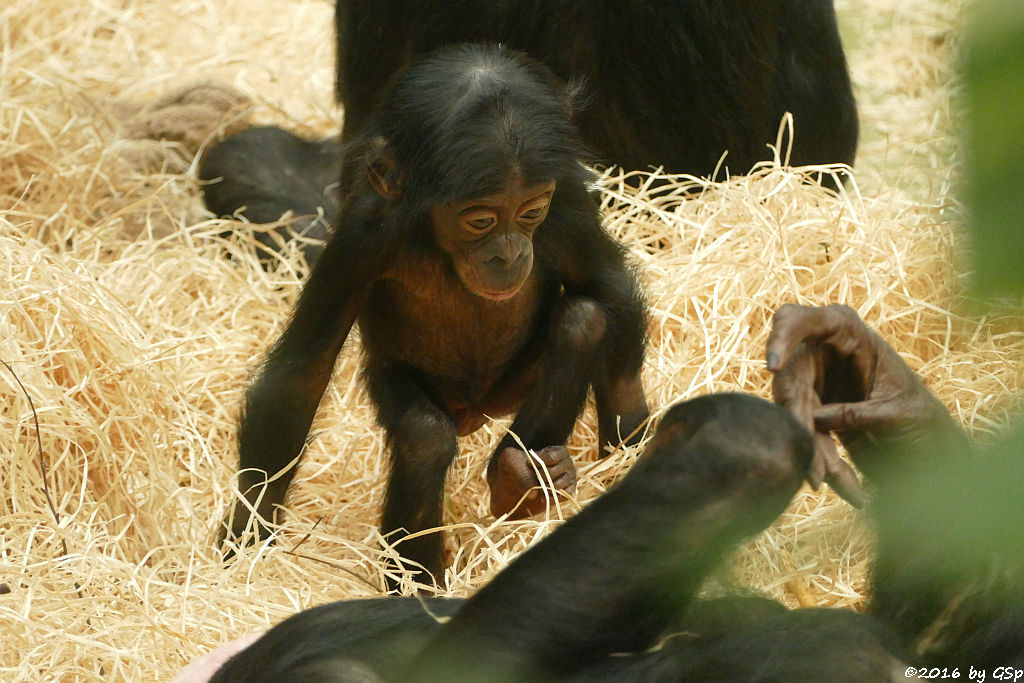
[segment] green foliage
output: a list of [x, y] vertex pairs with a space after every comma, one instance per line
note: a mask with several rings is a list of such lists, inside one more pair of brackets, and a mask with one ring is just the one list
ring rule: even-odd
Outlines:
[[975, 255], [975, 291], [980, 296], [1016, 296], [1024, 294], [1024, 3], [1019, 0], [979, 0], [973, 9], [965, 43], [965, 94], [968, 122], [965, 141], [967, 154], [965, 200], [970, 213], [970, 225]]
[[886, 484], [890, 490], [900, 492], [879, 513], [883, 518], [879, 523], [891, 535], [890, 542], [901, 554], [927, 556], [942, 555], [941, 567], [944, 572], [969, 574], [997, 559], [1024, 570], [1024, 524], [1021, 519], [1021, 484], [1024, 480], [1024, 460], [1020, 456], [1021, 445], [1024, 441], [1024, 425], [1018, 424], [980, 454], [964, 449], [963, 445], [952, 441], [928, 454], [910, 450], [893, 459], [905, 461], [905, 468], [895, 468]]

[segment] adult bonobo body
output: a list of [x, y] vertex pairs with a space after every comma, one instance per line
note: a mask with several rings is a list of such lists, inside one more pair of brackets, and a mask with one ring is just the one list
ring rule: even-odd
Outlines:
[[853, 163], [858, 131], [856, 109], [832, 0], [688, 0], [684, 2], [625, 0], [614, 2], [529, 0], [454, 3], [444, 0], [408, 3], [401, 0], [338, 0], [336, 12], [338, 71], [337, 93], [345, 109], [344, 138], [358, 135], [392, 74], [417, 57], [445, 44], [464, 42], [496, 42], [540, 60], [562, 79], [582, 78], [590, 105], [577, 114], [583, 138], [603, 160], [631, 170], [663, 165], [668, 172], [710, 176], [726, 151], [725, 165], [734, 175], [748, 172], [753, 165], [772, 156], [766, 144], [775, 140], [782, 116], [791, 111], [796, 122], [792, 164]]
[[[394, 74], [424, 54], [447, 44], [466, 42], [496, 43], [531, 55], [566, 80], [581, 79], [586, 103], [575, 117], [583, 139], [596, 155], [595, 160], [632, 170], [663, 166], [667, 172], [711, 176], [726, 153], [720, 172], [747, 173], [755, 163], [769, 158], [783, 114], [792, 112], [796, 128], [790, 158], [792, 165], [853, 163], [859, 133], [856, 108], [832, 0], [688, 0], [681, 2], [564, 0], [560, 1], [473, 2], [378, 0], [338, 0], [336, 14], [339, 98], [345, 108], [344, 141], [359, 137]], [[333, 201], [324, 187], [334, 181], [341, 163], [337, 140], [307, 141], [278, 129], [258, 128], [244, 131], [211, 148], [199, 166], [207, 208], [219, 215], [231, 215], [240, 209], [253, 222], [273, 220], [286, 211], [315, 218], [320, 207], [331, 217]], [[318, 223], [299, 224], [297, 230], [318, 236]]]
[[[444, 478], [456, 451], [456, 436], [476, 430], [487, 417], [518, 411], [509, 434], [499, 444], [487, 468], [493, 513], [529, 514], [540, 484], [528, 456], [517, 444], [513, 432], [527, 449], [535, 449], [555, 488], [572, 490], [576, 474], [565, 444], [591, 386], [596, 396], [601, 445], [628, 437], [649, 415], [639, 374], [646, 340], [643, 300], [622, 248], [603, 231], [570, 117], [569, 100], [560, 82], [539, 64], [499, 49], [464, 46], [445, 49], [401, 73], [364, 128], [346, 160], [347, 191], [333, 237], [303, 290], [287, 329], [273, 346], [247, 392], [240, 432], [240, 490], [255, 503], [258, 485], [288, 465], [300, 451], [337, 356], [355, 320], [359, 322], [366, 355], [365, 378], [391, 450], [392, 464], [381, 531], [413, 533], [440, 525]], [[429, 534], [401, 543], [400, 553], [436, 578], [444, 567], [441, 535]], [[269, 484], [257, 508], [264, 518], [282, 501], [292, 474], [287, 473]], [[240, 501], [229, 532], [236, 537], [246, 528], [249, 509]]]

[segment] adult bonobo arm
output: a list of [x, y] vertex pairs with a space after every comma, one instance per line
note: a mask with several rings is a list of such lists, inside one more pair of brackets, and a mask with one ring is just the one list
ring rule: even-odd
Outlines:
[[[581, 681], [602, 673], [602, 680], [637, 680], [635, 673], [648, 670], [643, 654], [677, 624], [705, 576], [740, 540], [765, 528], [783, 511], [801, 484], [814, 447], [810, 436], [785, 410], [764, 400], [740, 394], [717, 394], [686, 401], [667, 410], [641, 461], [610, 491], [522, 555], [460, 608], [458, 601], [442, 599], [391, 598], [337, 602], [301, 612], [282, 622], [222, 667], [213, 681], [344, 680], [446, 681], [451, 680], [524, 681], [562, 680], [576, 674]], [[688, 671], [688, 652], [659, 671]], [[636, 667], [622, 664], [625, 653], [635, 654]]]
[[[345, 207], [337, 230], [304, 287], [286, 329], [270, 350], [247, 389], [238, 438], [240, 459], [239, 490], [246, 499], [238, 501], [225, 531], [228, 538], [237, 538], [248, 526], [251, 506], [263, 519], [270, 519], [276, 505], [282, 502], [294, 471], [282, 472], [301, 452], [311, 423], [329, 379], [336, 359], [357, 317], [370, 283], [383, 271], [394, 251], [395, 236], [387, 231], [372, 200], [354, 200]], [[267, 530], [257, 522], [255, 530], [262, 537]], [[281, 472], [263, 491], [261, 484]]]
[[879, 458], [896, 449], [917, 448], [951, 438], [966, 441], [966, 435], [957, 427], [941, 402], [927, 390], [920, 379], [879, 335], [867, 327], [852, 308], [840, 304], [813, 308], [786, 303], [775, 314], [766, 349], [767, 367], [774, 374], [772, 388], [775, 401], [787, 408], [816, 435], [816, 453], [809, 479], [814, 486], [825, 479], [848, 501], [859, 504], [863, 496], [854, 472], [839, 458], [829, 433], [834, 431], [855, 462], [871, 480], [883, 462]]
[[681, 403], [666, 412], [644, 455], [622, 480], [542, 542], [523, 554], [473, 597], [430, 640], [400, 680], [464, 680], [517, 681], [558, 680], [620, 653], [641, 652], [652, 646], [692, 599], [705, 575], [744, 538], [765, 528], [784, 510], [801, 483], [813, 450], [811, 437], [787, 412], [760, 399], [740, 394], [716, 394]]

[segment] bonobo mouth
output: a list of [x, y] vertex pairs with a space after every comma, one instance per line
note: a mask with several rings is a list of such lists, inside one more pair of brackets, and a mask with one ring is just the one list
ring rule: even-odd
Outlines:
[[497, 302], [507, 301], [515, 296], [521, 288], [521, 284], [511, 289], [503, 290], [477, 290], [477, 294], [492, 301]]
[[494, 273], [482, 272], [477, 268], [460, 268], [456, 267], [457, 273], [463, 285], [472, 293], [493, 302], [504, 302], [516, 296], [529, 281], [531, 268], [524, 269], [517, 268], [515, 272], [508, 272]]

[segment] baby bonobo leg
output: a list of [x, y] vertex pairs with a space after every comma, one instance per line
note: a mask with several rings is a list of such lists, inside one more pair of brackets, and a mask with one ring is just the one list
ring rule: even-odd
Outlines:
[[[582, 409], [593, 375], [594, 362], [604, 338], [606, 326], [606, 314], [595, 301], [584, 298], [563, 298], [553, 311], [549, 338], [545, 344], [537, 382], [526, 398], [507, 435], [500, 442], [488, 466], [487, 476], [491, 494], [491, 510], [496, 517], [508, 513], [515, 519], [540, 513], [548, 506], [543, 489], [550, 482], [556, 490], [574, 491], [576, 482], [575, 468], [568, 451], [564, 446]], [[523, 449], [536, 451], [536, 459]]]
[[600, 446], [599, 454], [604, 457], [621, 444], [633, 446], [638, 444], [645, 434], [645, 427], [649, 414], [640, 372], [645, 358], [647, 316], [643, 294], [633, 276], [625, 269], [606, 273], [606, 298], [616, 304], [609, 315], [606, 334], [596, 360], [593, 387], [598, 418]]
[[645, 434], [645, 424], [649, 415], [649, 409], [646, 401], [639, 368], [629, 368], [615, 367], [614, 360], [609, 357], [606, 368], [602, 371], [594, 385], [599, 424], [600, 454], [603, 457], [620, 445], [635, 446]]
[[[429, 398], [411, 374], [402, 367], [370, 360], [367, 369], [368, 388], [378, 410], [378, 420], [386, 432], [391, 458], [391, 469], [381, 522], [381, 533], [398, 546], [403, 567], [414, 571], [416, 580], [428, 584], [442, 577], [445, 564], [442, 533], [438, 531], [413, 538], [405, 537], [440, 526], [444, 485], [447, 469], [457, 453], [455, 424], [447, 413]], [[397, 589], [398, 581], [388, 577], [388, 589]]]

